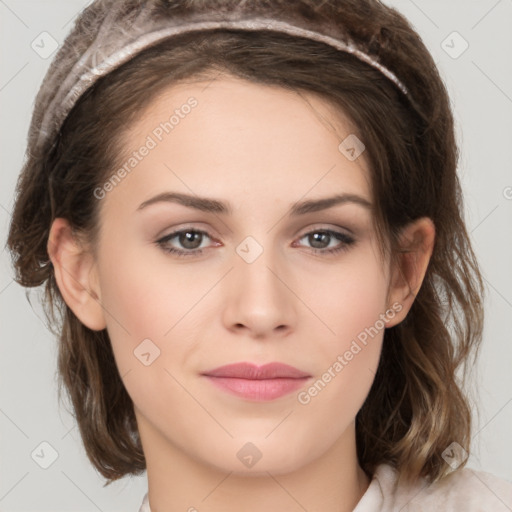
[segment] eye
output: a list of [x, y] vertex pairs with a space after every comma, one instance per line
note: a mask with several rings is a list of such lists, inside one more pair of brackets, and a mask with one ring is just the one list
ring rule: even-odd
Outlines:
[[[204, 247], [201, 247], [201, 243], [205, 236], [211, 239], [211, 236], [205, 231], [188, 228], [178, 231], [176, 231], [164, 237], [157, 241], [157, 244], [166, 252], [174, 254], [178, 256], [193, 256], [202, 254]], [[169, 245], [171, 241], [176, 238], [177, 241], [185, 250], [173, 247], [174, 246]]]
[[[318, 229], [305, 234], [299, 240], [305, 239], [306, 238], [312, 247], [312, 252], [316, 254], [335, 254], [349, 249], [349, 247], [355, 243], [355, 239], [352, 237], [344, 233], [332, 230], [324, 230]], [[328, 248], [332, 241], [335, 245]]]

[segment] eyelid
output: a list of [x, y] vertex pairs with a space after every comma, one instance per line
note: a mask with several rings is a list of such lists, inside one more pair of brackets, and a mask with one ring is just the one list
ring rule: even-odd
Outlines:
[[[159, 236], [156, 241], [160, 242], [167, 239], [171, 239], [175, 237], [184, 232], [195, 232], [204, 235], [210, 239], [217, 246], [220, 244], [216, 242], [216, 236], [212, 235], [207, 229], [203, 229], [192, 226], [184, 227], [177, 228], [173, 230], [166, 234]], [[194, 251], [191, 250], [187, 252]]]
[[[163, 229], [159, 231], [155, 238], [163, 238], [171, 234], [183, 231], [188, 229], [190, 230], [197, 231], [206, 232], [210, 234], [214, 231], [209, 224], [203, 222], [197, 221], [199, 222], [191, 222], [177, 225], [171, 228], [168, 226]], [[202, 227], [203, 224], [206, 227]]]
[[[302, 237], [314, 231], [333, 231], [338, 232], [343, 234], [347, 234], [347, 236], [355, 236], [356, 234], [353, 230], [347, 227], [342, 226], [334, 225], [330, 223], [318, 223], [309, 226], [303, 230], [302, 229], [296, 237]], [[345, 230], [348, 233], [344, 233]]]

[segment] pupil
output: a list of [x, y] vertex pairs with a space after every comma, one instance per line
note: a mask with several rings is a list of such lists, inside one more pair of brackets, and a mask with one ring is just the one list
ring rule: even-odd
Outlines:
[[[312, 246], [316, 248], [324, 248], [328, 245], [328, 241], [327, 240], [327, 244], [322, 244], [321, 239], [323, 237], [327, 237], [329, 239], [330, 235], [326, 233], [316, 233], [312, 235], [313, 239]], [[315, 245], [320, 241], [320, 245], [319, 246]]]
[[190, 249], [194, 249], [198, 247], [200, 243], [194, 245], [194, 239], [195, 237], [200, 238], [202, 234], [195, 232], [185, 232], [180, 235], [180, 243], [185, 247]]

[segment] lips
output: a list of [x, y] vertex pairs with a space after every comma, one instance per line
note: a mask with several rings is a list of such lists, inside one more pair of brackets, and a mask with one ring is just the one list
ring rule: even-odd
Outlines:
[[222, 366], [206, 372], [203, 375], [214, 377], [239, 378], [244, 379], [255, 380], [274, 379], [278, 378], [299, 379], [311, 376], [294, 367], [281, 363], [271, 363], [260, 366], [245, 362]]
[[270, 363], [259, 367], [250, 363], [237, 363], [216, 368], [201, 374], [219, 389], [236, 396], [253, 401], [269, 401], [290, 393], [303, 386], [311, 376], [306, 373], [286, 364], [278, 363]]

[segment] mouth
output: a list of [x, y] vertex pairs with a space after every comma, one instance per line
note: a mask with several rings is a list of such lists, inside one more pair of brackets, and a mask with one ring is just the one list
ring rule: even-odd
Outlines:
[[290, 393], [302, 387], [311, 375], [291, 366], [281, 363], [271, 363], [261, 366], [243, 362], [222, 366], [202, 373], [211, 383], [226, 392], [247, 399], [257, 401], [269, 401]]

